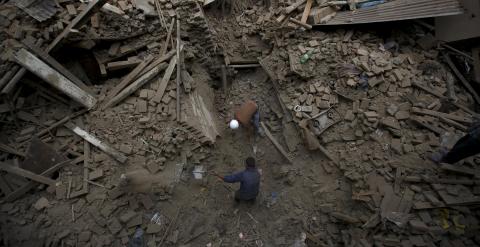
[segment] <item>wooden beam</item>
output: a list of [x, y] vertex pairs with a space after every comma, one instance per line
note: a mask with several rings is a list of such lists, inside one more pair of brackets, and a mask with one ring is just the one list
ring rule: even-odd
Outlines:
[[[163, 56], [165, 55], [168, 47], [169, 41], [170, 41], [174, 26], [176, 19], [174, 18], [172, 18], [172, 21], [168, 30], [167, 38], [166, 39], [163, 45], [161, 50], [160, 55]], [[173, 47], [172, 48], [173, 50]]]
[[50, 84], [54, 87], [63, 92], [69, 96], [77, 102], [89, 109], [93, 107], [97, 102], [94, 96], [86, 92], [80, 88], [71, 81], [38, 58], [26, 50], [22, 49], [15, 54], [16, 61], [33, 73], [35, 74]]
[[289, 21], [304, 28], [308, 30], [311, 30], [312, 28], [312, 26], [308, 24], [304, 23], [301, 22], [294, 18], [289, 18]]
[[137, 79], [147, 72], [151, 70], [155, 67], [168, 60], [176, 54], [176, 49], [172, 49], [172, 50], [167, 53], [168, 54], [163, 55], [159, 58], [153, 62], [145, 68], [137, 75], [136, 79]]
[[118, 61], [107, 63], [106, 68], [106, 69], [110, 71], [121, 70], [121, 69], [137, 67], [142, 61], [141, 61], [137, 59], [135, 59], [131, 60]]
[[24, 68], [20, 68], [5, 86], [2, 90], [1, 93], [4, 94], [9, 94], [13, 89], [20, 79], [26, 74], [27, 70]]
[[88, 194], [89, 190], [89, 182], [88, 184], [89, 178], [89, 170], [88, 168], [90, 160], [90, 143], [86, 140], [84, 140], [84, 158], [83, 162], [84, 166], [83, 183], [82, 190], [78, 191], [71, 192], [69, 197], [67, 198], [75, 198], [83, 195]]
[[422, 118], [417, 116], [410, 116], [410, 120], [411, 120], [417, 124], [439, 135], [440, 137], [445, 131], [443, 129], [432, 125], [426, 121]]
[[308, 17], [309, 17], [313, 2], [313, 0], [307, 0], [307, 2], [301, 19], [301, 23], [302, 23], [306, 24], [307, 22]]
[[480, 104], [480, 97], [475, 90], [465, 78], [457, 68], [453, 62], [448, 54], [444, 54], [445, 59], [450, 68], [451, 68], [453, 72], [468, 91], [473, 97], [477, 104]]
[[54, 186], [56, 182], [53, 180], [49, 178], [39, 175], [27, 170], [18, 167], [12, 166], [6, 163], [0, 161], [0, 170], [2, 170], [10, 173], [13, 174], [27, 178], [37, 182], [45, 184], [50, 186]]
[[452, 165], [444, 163], [441, 163], [440, 165], [440, 169], [441, 169], [444, 171], [449, 172], [462, 174], [470, 176], [475, 176], [476, 174], [475, 170], [457, 165]]
[[438, 118], [443, 122], [460, 130], [466, 132], [468, 129], [469, 128], [465, 126], [450, 119], [448, 119], [444, 117], [442, 117]]
[[77, 126], [76, 126], [70, 122], [63, 125], [79, 136], [106, 153], [121, 163], [125, 163], [127, 159], [127, 157], [121, 153], [105, 143], [89, 133]]
[[416, 107], [412, 107], [411, 111], [414, 113], [422, 115], [427, 115], [437, 117], [442, 117], [456, 121], [470, 124], [474, 121], [470, 118], [445, 113], [431, 110], [418, 108]]
[[163, 95], [172, 75], [177, 63], [177, 58], [175, 55], [170, 61], [170, 62], [160, 83], [159, 87], [158, 87], [154, 96], [151, 100], [152, 101], [158, 103], [160, 103], [162, 99]]
[[181, 122], [180, 107], [181, 107], [180, 100], [180, 93], [181, 87], [180, 89], [181, 79], [181, 67], [182, 69], [181, 62], [182, 62], [181, 55], [181, 47], [180, 49], [181, 42], [181, 38], [180, 31], [181, 33], [180, 24], [180, 18], [177, 12], [177, 38], [176, 42], [177, 56], [177, 68], [176, 89], [176, 118], [177, 122]]
[[292, 165], [293, 163], [293, 161], [289, 154], [285, 151], [285, 150], [278, 142], [273, 136], [263, 122], [260, 122], [261, 125], [264, 130], [266, 135], [277, 149]]
[[40, 137], [50, 132], [54, 129], [77, 117], [81, 115], [82, 115], [88, 111], [87, 109], [83, 109], [83, 110], [77, 112], [69, 116], [67, 116], [60, 120], [56, 122], [47, 128], [35, 134], [36, 137]]
[[150, 81], [159, 73], [165, 69], [167, 65], [165, 63], [161, 64], [149, 71], [133, 82], [127, 87], [123, 90], [111, 100], [107, 103], [105, 105], [103, 108], [104, 109], [117, 104], [134, 92], [145, 84]]
[[[412, 82], [412, 85], [422, 90], [427, 93], [429, 93], [442, 99], [445, 98], [443, 95], [434, 89], [428, 87], [420, 84], [417, 82]], [[460, 109], [476, 117], [480, 117], [480, 114], [477, 113], [472, 110], [471, 110], [457, 102], [453, 102], [453, 101], [449, 103], [451, 103]]]
[[[4, 197], [3, 200], [7, 202], [10, 202], [18, 198], [33, 188], [37, 185], [37, 183], [33, 181], [28, 182], [30, 183], [25, 184], [25, 185]], [[74, 160], [70, 160], [64, 161], [53, 166], [48, 169], [40, 174], [42, 176], [50, 176], [55, 172], [65, 166], [69, 164], [73, 164], [77, 163], [82, 160], [83, 160], [83, 157], [80, 157]]]
[[434, 89], [431, 88], [426, 86], [422, 85], [419, 83], [415, 81], [411, 83], [413, 84], [412, 85], [418, 88], [423, 90], [424, 91], [433, 95], [440, 98], [444, 98], [444, 95]]
[[123, 78], [119, 84], [118, 84], [110, 91], [108, 93], [104, 100], [104, 105], [102, 106], [102, 110], [106, 109], [106, 104], [112, 99], [132, 81], [153, 59], [152, 55], [143, 61], [127, 75]]

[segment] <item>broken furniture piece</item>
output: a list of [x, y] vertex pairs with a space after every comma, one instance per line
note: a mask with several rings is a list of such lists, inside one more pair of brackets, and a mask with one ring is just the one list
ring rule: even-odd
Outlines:
[[321, 135], [321, 134], [329, 128], [342, 120], [342, 118], [338, 112], [335, 109], [331, 108], [318, 114], [314, 116], [312, 116], [311, 121], [311, 125], [313, 133], [317, 136]]

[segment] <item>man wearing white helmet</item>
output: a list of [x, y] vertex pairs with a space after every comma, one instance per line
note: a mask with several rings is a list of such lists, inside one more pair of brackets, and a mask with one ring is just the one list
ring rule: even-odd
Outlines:
[[235, 113], [234, 115], [234, 119], [230, 121], [229, 126], [232, 129], [238, 129], [240, 125], [249, 129], [254, 128], [255, 132], [256, 133], [260, 133], [260, 117], [258, 109], [258, 107], [255, 101], [251, 100], [247, 100]]

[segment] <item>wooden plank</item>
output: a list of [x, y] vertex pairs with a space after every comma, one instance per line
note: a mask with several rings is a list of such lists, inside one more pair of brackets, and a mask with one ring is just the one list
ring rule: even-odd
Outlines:
[[280, 145], [270, 132], [263, 122], [260, 122], [261, 125], [264, 130], [266, 135], [274, 145], [281, 154], [292, 164], [293, 164], [293, 160], [292, 159], [282, 146]]
[[25, 153], [20, 152], [16, 150], [5, 144], [1, 143], [0, 144], [0, 150], [4, 152], [16, 155], [23, 157], [25, 157]]
[[176, 66], [177, 62], [177, 57], [175, 56], [173, 57], [172, 57], [169, 64], [161, 81], [159, 87], [158, 87], [154, 96], [151, 100], [152, 101], [156, 103], [160, 103], [164, 94], [166, 88]]
[[433, 182], [437, 183], [446, 184], [455, 184], [468, 185], [470, 186], [475, 184], [475, 180], [465, 179], [453, 179], [437, 178], [436, 180], [435, 178]]
[[307, 24], [307, 20], [310, 14], [312, 5], [313, 4], [313, 0], [307, 0], [307, 2], [301, 19], [301, 23]]
[[181, 55], [181, 51], [180, 47], [181, 43], [181, 37], [180, 32], [181, 34], [180, 24], [180, 20], [178, 16], [177, 17], [177, 42], [176, 46], [177, 52], [177, 59], [176, 57], [177, 67], [176, 90], [176, 118], [177, 122], [181, 122], [180, 107], [181, 107], [180, 102], [180, 92], [181, 88], [180, 86], [182, 78], [181, 77], [181, 67], [182, 69], [181, 62], [182, 62]]
[[54, 182], [56, 181], [51, 179], [34, 173], [24, 169], [17, 167], [9, 165], [6, 163], [0, 161], [0, 170], [2, 170], [10, 173], [13, 174], [27, 178], [50, 186], [54, 186], [56, 182]]
[[3, 94], [7, 94], [11, 93], [11, 92], [20, 79], [25, 75], [27, 71], [25, 68], [20, 68], [22, 69], [19, 69], [2, 90], [1, 93]]
[[63, 125], [72, 131], [79, 136], [106, 153], [121, 163], [125, 163], [127, 159], [127, 157], [121, 153], [105, 143], [89, 133], [77, 126], [76, 126], [70, 122]]
[[444, 56], [447, 63], [452, 70], [453, 72], [464, 86], [473, 97], [477, 104], [480, 104], [480, 97], [475, 90], [465, 78], [457, 68], [453, 62], [448, 54], [445, 54]]
[[123, 90], [117, 95], [109, 102], [105, 104], [104, 109], [117, 104], [148, 82], [154, 78], [159, 73], [165, 69], [167, 65], [164, 63], [159, 65], [143, 75], [139, 78], [133, 82], [127, 87]]
[[[160, 53], [161, 56], [164, 56], [167, 50], [168, 45], [171, 38], [171, 37], [173, 30], [176, 19], [174, 18], [172, 18], [172, 21], [168, 30], [168, 32], [166, 40], [165, 40]], [[172, 48], [173, 50], [173, 47]]]
[[439, 92], [436, 90], [423, 85], [415, 81], [413, 81], [412, 84], [414, 86], [420, 89], [421, 89], [427, 93], [429, 93], [435, 96], [440, 98], [444, 98], [444, 95]]
[[89, 109], [96, 105], [96, 100], [94, 96], [86, 92], [80, 88], [71, 81], [61, 74], [36, 57], [25, 49], [21, 49], [20, 51], [15, 54], [15, 59], [30, 71], [38, 76], [50, 84], [54, 87], [63, 92], [69, 96], [82, 105]]
[[448, 124], [449, 125], [454, 127], [465, 132], [468, 130], [468, 127], [465, 126], [450, 119], [445, 118], [443, 117], [438, 118], [443, 122]]
[[[34, 181], [30, 181], [30, 182], [18, 189], [17, 189], [13, 192], [7, 195], [3, 200], [7, 202], [10, 202], [18, 198], [33, 188], [38, 184]], [[53, 166], [39, 175], [44, 176], [50, 176], [55, 172], [65, 166], [69, 164], [74, 164], [79, 162], [79, 160], [83, 160], [83, 157], [80, 157], [74, 160], [70, 160], [64, 161]]]
[[410, 120], [411, 120], [419, 125], [420, 125], [425, 128], [439, 135], [440, 136], [446, 131], [441, 128], [437, 127], [430, 124], [425, 120], [423, 118], [414, 116], [410, 116]]
[[6, 72], [0, 80], [0, 90], [8, 83], [17, 72], [20, 68], [20, 66], [14, 65], [10, 70]]
[[118, 84], [110, 91], [109, 92], [105, 98], [104, 101], [105, 104], [102, 106], [102, 110], [106, 109], [105, 105], [131, 82], [153, 59], [153, 56], [149, 56], [132, 70], [129, 74], [124, 77], [119, 84]]
[[67, 116], [60, 120], [56, 122], [47, 128], [42, 130], [34, 135], [37, 137], [40, 137], [50, 132], [54, 129], [62, 125], [70, 120], [82, 115], [88, 111], [87, 109], [83, 109], [83, 110], [77, 112], [69, 116]]
[[152, 63], [142, 70], [136, 78], [137, 79], [147, 72], [156, 67], [164, 62], [168, 60], [176, 54], [176, 49], [170, 50], [167, 54], [163, 55]]
[[442, 117], [456, 121], [470, 124], [474, 121], [470, 118], [445, 113], [431, 110], [425, 109], [421, 109], [416, 107], [412, 107], [411, 111], [414, 113], [422, 115], [427, 115], [437, 117]]
[[[429, 93], [440, 98], [445, 98], [444, 95], [434, 89], [427, 87], [422, 85], [417, 82], [412, 82], [412, 85], [424, 91], [424, 92]], [[478, 117], [480, 117], [480, 114], [477, 113], [472, 110], [471, 110], [457, 102], [449, 102], [451, 103], [460, 109], [464, 110], [466, 112]]]
[[90, 179], [89, 176], [89, 169], [88, 169], [90, 161], [90, 144], [88, 141], [84, 140], [84, 175], [83, 177], [84, 181], [83, 185], [82, 190], [85, 190], [88, 194], [88, 185], [89, 185], [87, 181]]
[[440, 167], [443, 171], [462, 174], [470, 176], [475, 176], [475, 170], [463, 167], [461, 167], [457, 165], [452, 165], [444, 163], [442, 163], [441, 162]]
[[106, 68], [110, 71], [120, 70], [122, 69], [135, 67], [141, 63], [141, 61], [136, 59], [132, 60], [118, 61], [107, 63]]

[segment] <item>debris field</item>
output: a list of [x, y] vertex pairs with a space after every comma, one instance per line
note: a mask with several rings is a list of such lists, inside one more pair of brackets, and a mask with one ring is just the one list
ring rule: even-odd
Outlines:
[[[429, 158], [441, 148], [451, 148], [479, 118], [480, 54], [478, 39], [468, 43], [448, 43], [436, 38], [433, 22], [436, 17], [462, 15], [466, 10], [464, 1], [350, 0], [346, 1], [306, 0], [233, 1], [229, 0], [0, 0], [0, 246], [303, 246], [480, 246], [480, 156], [473, 156], [454, 164], [436, 164]], [[223, 183], [211, 173], [230, 174], [244, 169], [246, 157], [255, 157], [261, 176], [260, 194], [254, 203], [236, 203], [233, 196], [239, 185]], [[231, 130], [227, 124], [245, 100], [254, 100], [258, 104], [263, 134], [255, 137], [247, 129]], [[140, 230], [141, 244], [132, 242]]]

